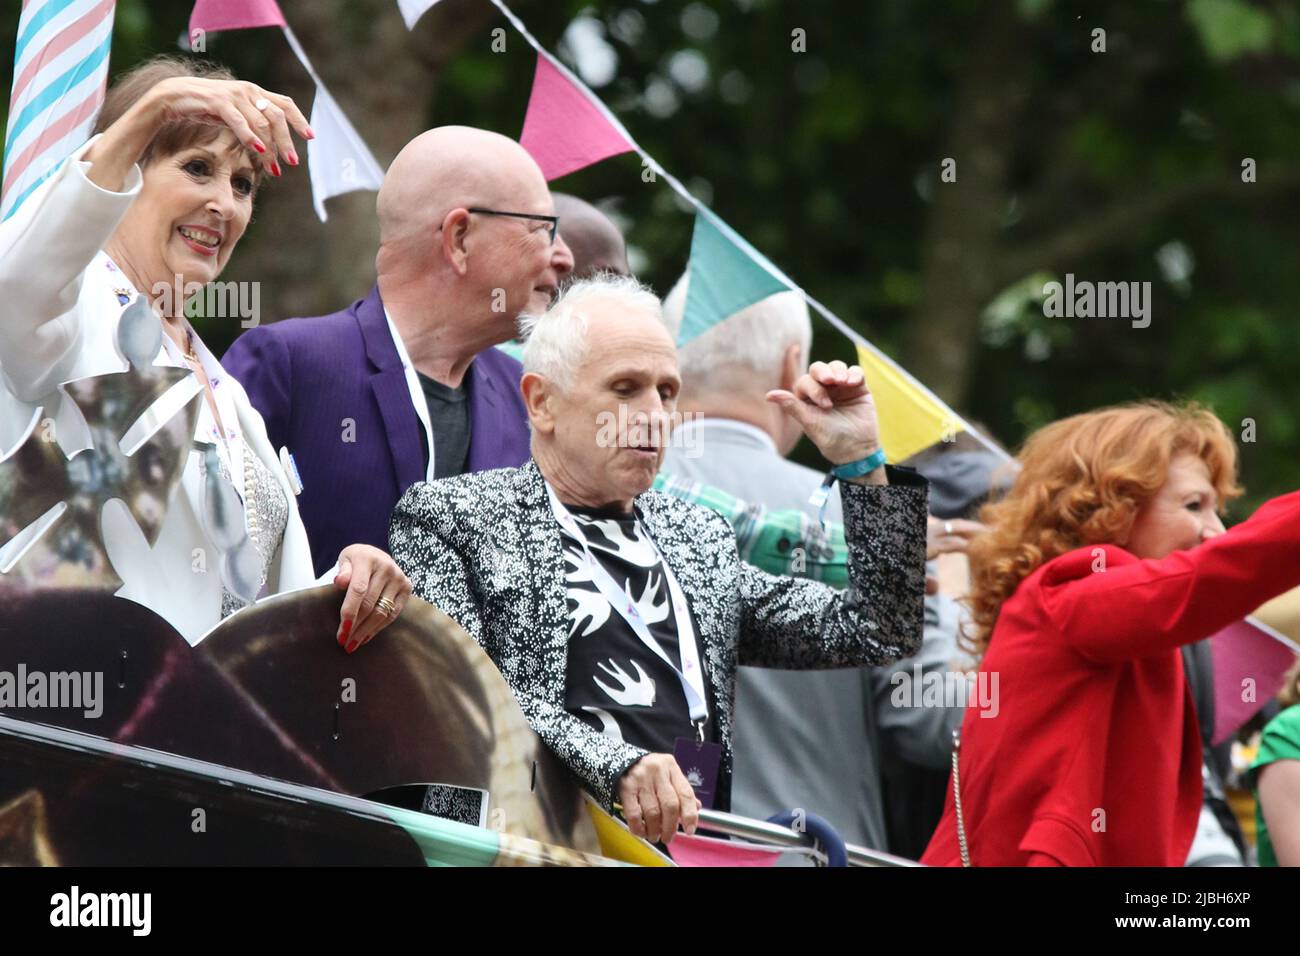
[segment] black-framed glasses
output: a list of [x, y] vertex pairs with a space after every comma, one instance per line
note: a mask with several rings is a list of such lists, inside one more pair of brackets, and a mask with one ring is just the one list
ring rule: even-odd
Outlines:
[[549, 243], [554, 244], [558, 230], [559, 217], [554, 215], [547, 215], [502, 211], [478, 207], [472, 207], [465, 210], [470, 213], [504, 217], [518, 218], [537, 221], [549, 222]]

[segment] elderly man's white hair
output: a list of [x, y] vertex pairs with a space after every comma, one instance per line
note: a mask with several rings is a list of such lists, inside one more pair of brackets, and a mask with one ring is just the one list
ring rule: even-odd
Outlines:
[[596, 302], [612, 304], [624, 312], [641, 312], [663, 322], [663, 315], [660, 300], [650, 289], [632, 277], [603, 274], [569, 284], [541, 316], [521, 315], [518, 322], [520, 337], [526, 339], [522, 357], [524, 372], [539, 374], [565, 391], [573, 387], [577, 368], [582, 364], [589, 349], [587, 311]]
[[[731, 391], [770, 387], [769, 378], [779, 372], [785, 352], [791, 344], [800, 344], [802, 351], [802, 364], [806, 366], [810, 360], [812, 326], [806, 303], [800, 292], [784, 291], [767, 297], [735, 313], [679, 348], [679, 369], [684, 388], [696, 391]], [[664, 319], [675, 339], [683, 317], [690, 272], [681, 277], [663, 301]]]

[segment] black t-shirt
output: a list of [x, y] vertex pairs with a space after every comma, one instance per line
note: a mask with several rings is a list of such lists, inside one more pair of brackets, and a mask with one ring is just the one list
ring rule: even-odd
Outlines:
[[[436, 446], [434, 478], [443, 478], [463, 474], [466, 470], [470, 438], [470, 421], [467, 389], [464, 382], [459, 388], [451, 388], [417, 371], [417, 376], [425, 396]], [[420, 434], [427, 469], [429, 454], [427, 435], [421, 425]]]
[[[673, 669], [642, 643], [626, 620], [602, 595], [591, 578], [582, 549], [562, 527], [562, 549], [564, 558], [570, 629], [567, 658], [566, 710], [597, 730], [651, 752], [672, 754], [676, 738], [696, 736], [682, 684]], [[674, 665], [681, 668], [677, 623], [661, 558], [635, 514], [569, 507], [594, 556], [635, 604], [651, 633]], [[711, 703], [705, 739], [716, 740]], [[706, 701], [711, 701], [706, 675]]]

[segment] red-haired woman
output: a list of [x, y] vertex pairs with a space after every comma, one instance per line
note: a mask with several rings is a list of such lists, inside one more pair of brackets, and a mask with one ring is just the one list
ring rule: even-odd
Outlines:
[[971, 546], [973, 641], [983, 670], [999, 676], [999, 707], [966, 712], [945, 811], [921, 862], [933, 865], [1182, 865], [1191, 845], [1202, 800], [1202, 743], [1178, 648], [1211, 634], [1300, 582], [1300, 491], [1274, 499], [1226, 533], [1217, 512], [1237, 494], [1235, 445], [1225, 426], [1204, 408], [1150, 403], [1109, 408], [1053, 423], [1031, 436], [1019, 457], [1022, 467], [1008, 496], [980, 513], [990, 532]]

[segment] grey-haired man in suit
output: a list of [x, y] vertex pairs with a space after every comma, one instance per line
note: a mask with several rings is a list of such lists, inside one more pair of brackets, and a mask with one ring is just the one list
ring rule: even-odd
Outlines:
[[[947, 669], [955, 648], [956, 611], [951, 602], [936, 596], [927, 600], [923, 646], [917, 657], [880, 667], [808, 671], [747, 667], [738, 668], [732, 808], [740, 814], [761, 819], [797, 807], [823, 815], [847, 842], [889, 851], [881, 770], [886, 754], [938, 770], [948, 766], [952, 729], [960, 724], [962, 708], [953, 706], [910, 707], [912, 696], [893, 693], [900, 683]], [[813, 332], [806, 304], [798, 292], [782, 292], [750, 305], [679, 349], [683, 389], [680, 409], [688, 415], [689, 440], [673, 442], [662, 467], [666, 474], [717, 487], [754, 505], [819, 514], [809, 500], [825, 475], [786, 458], [804, 435], [798, 425], [765, 399], [770, 388], [788, 388], [808, 362]], [[670, 327], [679, 326], [689, 279], [684, 275], [665, 299], [663, 311]], [[836, 524], [845, 520], [838, 498], [830, 498], [823, 517]]]

